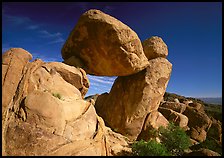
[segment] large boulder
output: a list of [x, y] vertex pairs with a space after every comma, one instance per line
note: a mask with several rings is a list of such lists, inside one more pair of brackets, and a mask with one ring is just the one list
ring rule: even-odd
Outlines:
[[183, 113], [185, 110], [187, 105], [182, 103], [173, 102], [167, 101], [163, 101], [165, 102], [161, 102], [160, 107], [164, 107], [165, 108], [171, 109], [179, 113]]
[[148, 115], [147, 116], [145, 120], [145, 122], [143, 126], [142, 130], [137, 139], [140, 140], [142, 139], [146, 141], [150, 140], [150, 138], [154, 138], [155, 136], [152, 134], [150, 134], [150, 131], [154, 130], [158, 130], [160, 126], [165, 127], [167, 127], [169, 123], [169, 122], [161, 113], [156, 110], [154, 111], [153, 111]]
[[32, 55], [28, 52], [25, 50], [21, 48], [11, 48], [2, 55], [2, 92], [5, 92], [3, 93], [2, 94], [2, 118], [5, 117], [6, 113], [5, 112], [8, 105], [12, 106], [12, 104], [13, 98], [16, 92], [17, 87], [23, 76], [23, 75], [26, 71], [26, 66], [31, 58], [32, 60]]
[[202, 148], [197, 150], [196, 150], [189, 153], [184, 153], [183, 156], [190, 156], [188, 157], [193, 156], [222, 156], [220, 154], [214, 151], [208, 149]]
[[57, 62], [50, 62], [43, 65], [41, 66], [45, 68], [49, 71], [49, 72], [54, 70], [54, 71], [59, 73], [63, 78], [63, 79], [77, 88], [81, 92], [82, 96], [83, 97], [84, 97], [88, 90], [90, 84], [86, 74], [84, 70], [80, 68], [76, 68], [72, 66], [69, 66], [65, 64]]
[[62, 49], [62, 56], [66, 64], [71, 65], [82, 68], [89, 74], [104, 76], [125, 76], [133, 74], [138, 72], [142, 70], [147, 67], [148, 61], [143, 51], [142, 45], [140, 40], [137, 34], [130, 28], [126, 25], [120, 21], [111, 16], [104, 13], [99, 10], [91, 9], [83, 14], [78, 21], [77, 25], [75, 27], [71, 32]]
[[221, 121], [214, 119], [212, 116], [211, 120], [212, 118], [212, 124], [207, 133], [207, 136], [215, 140], [220, 144], [222, 144], [222, 122], [219, 122]]
[[208, 117], [206, 113], [199, 111], [196, 108], [189, 106], [188, 105], [183, 113], [183, 114], [189, 118], [188, 125], [190, 129], [188, 132], [189, 136], [197, 141], [202, 142], [206, 139], [207, 133], [212, 124], [212, 122], [210, 118]]
[[[3, 155], [20, 156], [33, 156], [31, 155], [46, 156], [50, 155], [57, 156], [61, 155], [65, 156], [78, 155], [93, 155], [98, 156], [115, 155], [123, 151], [130, 151], [127, 140], [129, 139], [112, 131], [112, 130], [105, 126], [104, 121], [97, 114], [94, 107], [90, 102], [83, 100], [83, 92], [81, 86], [84, 86], [87, 78], [81, 69], [77, 69], [73, 67], [67, 66], [62, 63], [45, 63], [39, 59], [32, 62], [27, 61], [22, 71], [15, 66], [11, 65], [13, 64], [14, 57], [21, 59], [25, 56], [31, 56], [28, 52], [22, 53], [15, 51], [10, 54], [3, 56], [4, 65], [10, 66], [2, 76], [8, 78], [3, 80], [5, 87], [1, 93], [6, 94], [8, 89], [13, 89], [15, 85], [12, 81], [17, 81], [6, 77], [16, 74], [21, 77], [20, 78], [11, 97], [12, 97], [11, 101], [7, 104], [7, 97], [3, 98], [5, 108], [3, 109], [4, 117], [2, 117], [2, 151]], [[5, 56], [12, 59], [10, 60], [4, 60]]]
[[172, 65], [167, 59], [163, 58], [157, 58], [149, 61], [149, 66], [142, 71], [133, 75], [127, 76], [118, 77], [115, 81], [109, 94], [107, 93], [101, 95], [97, 98], [95, 106], [98, 113], [111, 128], [115, 129], [119, 132], [133, 140], [137, 138], [141, 131], [145, 120], [147, 115], [152, 111], [157, 110], [165, 92], [171, 73], [172, 69]]
[[143, 49], [145, 54], [148, 59], [149, 60], [159, 57], [161, 57], [166, 58], [168, 54], [168, 50], [167, 46], [162, 39], [163, 38], [161, 38], [157, 36], [152, 36], [152, 37], [147, 39], [142, 43]]
[[169, 121], [174, 123], [185, 130], [189, 129], [188, 128], [188, 120], [189, 120], [187, 116], [186, 116], [171, 109], [166, 108], [162, 107], [159, 107], [158, 111]]

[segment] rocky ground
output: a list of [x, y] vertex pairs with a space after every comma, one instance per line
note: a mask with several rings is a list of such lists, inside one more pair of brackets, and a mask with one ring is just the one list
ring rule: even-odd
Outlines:
[[[32, 54], [21, 48], [11, 48], [2, 55], [2, 149], [3, 155], [20, 156], [36, 155], [47, 156], [91, 156], [132, 155], [131, 142], [141, 139], [149, 140], [148, 131], [157, 129], [161, 126], [167, 127], [168, 123], [172, 122], [184, 129], [191, 139], [192, 145], [186, 155], [221, 155], [220, 151], [214, 151], [207, 149], [203, 142], [213, 139], [218, 148], [222, 147], [222, 130], [221, 121], [207, 113], [208, 109], [202, 102], [183, 97], [172, 97], [165, 91], [172, 72], [172, 65], [166, 58], [168, 54], [168, 47], [160, 37], [154, 36], [142, 42], [133, 30], [117, 19], [98, 10], [89, 10], [83, 14], [69, 36], [62, 49], [62, 56], [65, 62], [43, 62], [40, 58], [30, 62]], [[85, 98], [90, 84], [86, 74], [92, 74], [100, 76], [118, 76], [110, 92]]]

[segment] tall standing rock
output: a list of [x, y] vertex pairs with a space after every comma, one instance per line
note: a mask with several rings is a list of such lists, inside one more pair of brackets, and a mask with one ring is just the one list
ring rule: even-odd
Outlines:
[[157, 110], [165, 92], [171, 73], [172, 69], [172, 65], [167, 59], [163, 58], [158, 58], [149, 60], [149, 66], [142, 71], [133, 75], [127, 76], [118, 77], [115, 81], [113, 86], [109, 94], [105, 94], [98, 96], [95, 106], [98, 114], [102, 117], [109, 126], [133, 140], [137, 138], [142, 129], [146, 116], [152, 111]]
[[66, 64], [71, 65], [82, 68], [89, 74], [104, 76], [125, 76], [133, 74], [138, 72], [142, 70], [147, 67], [148, 61], [143, 51], [142, 45], [140, 40], [137, 34], [133, 30], [123, 23], [115, 18], [100, 11], [92, 9], [84, 13], [79, 19], [77, 24], [70, 34], [62, 49], [62, 56]]

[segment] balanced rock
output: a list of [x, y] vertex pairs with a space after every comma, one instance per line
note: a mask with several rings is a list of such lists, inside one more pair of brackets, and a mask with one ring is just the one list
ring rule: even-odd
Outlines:
[[[2, 120], [2, 154], [14, 156], [32, 156], [36, 155], [41, 156], [57, 156], [61, 155], [65, 156], [80, 155], [105, 156], [120, 153], [124, 150], [130, 151], [127, 142], [128, 138], [115, 133], [105, 125], [103, 120], [97, 114], [94, 107], [90, 102], [83, 100], [83, 92], [81, 86], [89, 87], [85, 85], [88, 83], [87, 78], [81, 69], [77, 69], [66, 65], [62, 63], [45, 63], [39, 59], [32, 62], [27, 61], [31, 58], [31, 54], [21, 49], [12, 49], [3, 55], [3, 62], [4, 72], [2, 76], [2, 85], [6, 87], [1, 92], [6, 95], [10, 89], [10, 99], [6, 97], [2, 98], [4, 104]], [[18, 67], [16, 67], [14, 61], [18, 61]]]
[[70, 34], [62, 49], [62, 56], [66, 64], [71, 65], [82, 68], [89, 74], [104, 76], [125, 76], [133, 74], [138, 72], [142, 70], [148, 66], [148, 61], [143, 51], [142, 45], [140, 40], [137, 34], [133, 30], [123, 23], [115, 18], [100, 11], [92, 9], [84, 13], [79, 19], [77, 24]]
[[145, 120], [147, 115], [152, 111], [157, 110], [165, 92], [171, 73], [172, 69], [172, 65], [167, 59], [163, 58], [158, 58], [149, 60], [149, 66], [145, 69], [140, 72], [133, 75], [127, 76], [118, 77], [115, 81], [109, 94], [105, 93], [101, 95], [97, 98], [95, 106], [97, 112], [111, 128], [116, 129], [120, 133], [128, 137], [133, 140], [137, 138], [141, 131]]
[[147, 39], [142, 43], [143, 49], [145, 54], [148, 59], [149, 60], [159, 57], [161, 57], [166, 58], [168, 54], [168, 50], [167, 46], [162, 39], [163, 38], [161, 38], [157, 36], [152, 36], [152, 37]]

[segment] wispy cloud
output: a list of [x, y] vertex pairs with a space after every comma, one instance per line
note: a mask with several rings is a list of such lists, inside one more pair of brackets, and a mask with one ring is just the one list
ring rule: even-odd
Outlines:
[[64, 43], [66, 41], [62, 38], [60, 37], [47, 43], [48, 44], [62, 43]]
[[39, 28], [39, 25], [31, 25], [26, 28], [30, 30], [35, 30]]
[[37, 32], [41, 33], [40, 34], [40, 37], [45, 38], [47, 38], [51, 41], [45, 44], [47, 44], [47, 45], [51, 44], [62, 43], [66, 41], [62, 38], [62, 33], [59, 32], [55, 33], [51, 33], [46, 30], [41, 30]]
[[[14, 25], [19, 25], [24, 24], [30, 22], [31, 22], [30, 18], [22, 16], [14, 16], [6, 14], [3, 14], [3, 19], [4, 19], [8, 22], [12, 23]], [[3, 21], [4, 23], [4, 20]]]
[[92, 81], [97, 82], [95, 83], [108, 84], [110, 85], [113, 84], [113, 83], [115, 79], [116, 78], [105, 77], [101, 77], [88, 75], [88, 78]]
[[60, 37], [63, 35], [59, 32], [55, 33], [51, 33], [46, 30], [40, 30], [39, 32], [41, 37], [46, 38], [52, 38], [56, 37]]

